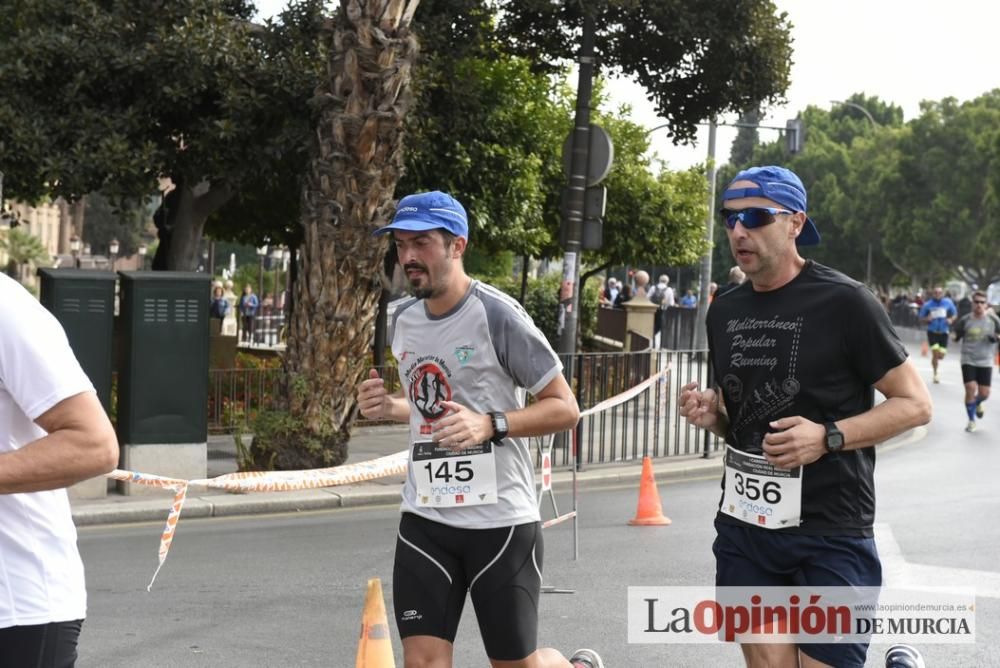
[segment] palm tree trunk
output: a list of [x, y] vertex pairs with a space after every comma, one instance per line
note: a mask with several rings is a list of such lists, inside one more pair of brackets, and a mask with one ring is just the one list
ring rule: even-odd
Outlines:
[[380, 285], [379, 274], [387, 241], [372, 238], [371, 232], [388, 221], [394, 210], [394, 191], [403, 166], [403, 120], [410, 103], [410, 75], [417, 44], [408, 27], [419, 0], [343, 0], [333, 26], [328, 71], [313, 100], [318, 106], [314, 152], [303, 194], [303, 240], [300, 271], [295, 284], [295, 304], [285, 357], [287, 418], [272, 422], [270, 434], [255, 433], [253, 446], [257, 466], [282, 469], [332, 466], [346, 459], [350, 426], [356, 414], [355, 387], [367, 373]]

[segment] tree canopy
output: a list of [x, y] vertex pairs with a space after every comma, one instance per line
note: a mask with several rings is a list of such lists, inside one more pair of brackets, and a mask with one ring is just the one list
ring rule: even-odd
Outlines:
[[[0, 6], [0, 87], [18, 93], [0, 99], [0, 146], [10, 197], [31, 201], [45, 195], [73, 199], [98, 189], [114, 200], [149, 196], [160, 176], [169, 176], [179, 187], [159, 217], [161, 238], [174, 234], [174, 244], [160, 244], [164, 267], [189, 268], [197, 261], [197, 243], [204, 229], [217, 238], [258, 245], [267, 242], [296, 245], [301, 237], [301, 189], [313, 125], [309, 109], [330, 45], [321, 38], [326, 8], [323, 0], [296, 0], [275, 20], [254, 26], [250, 0], [182, 0], [175, 2], [27, 0]], [[408, 122], [407, 176], [400, 189], [450, 187], [462, 194], [481, 222], [483, 241], [519, 252], [535, 252], [548, 244], [558, 209], [538, 185], [558, 183], [560, 162], [548, 150], [560, 144], [569, 120], [542, 98], [556, 90], [552, 74], [576, 51], [578, 15], [574, 2], [561, 9], [540, 1], [423, 0], [413, 25], [423, 44], [415, 81], [418, 98]], [[698, 121], [729, 109], [776, 99], [787, 85], [790, 48], [787, 20], [766, 0], [739, 3], [722, 11], [673, 0], [595, 2], [601, 17], [598, 44], [604, 67], [633, 76], [647, 87], [677, 138], [690, 137]]]
[[792, 52], [791, 24], [770, 0], [746, 0], [739, 2], [697, 3], [686, 0], [588, 0], [584, 2], [552, 2], [548, 0], [521, 0], [505, 3], [498, 22], [501, 39], [515, 52], [526, 55], [539, 66], [571, 59], [578, 51], [584, 11], [593, 12], [598, 29], [595, 46], [600, 64], [634, 79], [645, 89], [659, 116], [667, 119], [670, 134], [680, 140], [691, 140], [701, 122], [728, 111], [737, 113], [781, 100], [788, 86]]
[[[809, 213], [819, 226], [823, 242], [802, 252], [847, 273], [887, 290], [892, 284], [925, 286], [954, 277], [983, 287], [1000, 279], [1000, 252], [996, 243], [1000, 230], [1000, 90], [995, 90], [962, 104], [952, 98], [923, 102], [920, 115], [904, 124], [901, 108], [876, 97], [852, 96], [848, 101], [869, 111], [875, 123], [851, 105], [836, 105], [830, 110], [809, 107], [801, 113], [806, 125], [806, 148], [796, 156], [786, 156], [781, 140], [762, 143], [755, 151], [754, 164], [785, 164], [798, 173], [809, 190]], [[720, 171], [720, 183], [725, 183], [743, 164], [733, 164]]]

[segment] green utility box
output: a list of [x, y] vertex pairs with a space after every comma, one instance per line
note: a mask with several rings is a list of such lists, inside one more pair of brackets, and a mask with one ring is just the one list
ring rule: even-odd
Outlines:
[[62, 325], [72, 349], [83, 370], [90, 379], [105, 410], [110, 413], [113, 363], [112, 345], [114, 328], [114, 312], [116, 277], [114, 273], [90, 270], [39, 268], [41, 304], [51, 312]]
[[122, 352], [119, 374], [118, 411], [119, 439], [124, 444], [206, 443], [207, 437], [210, 276], [203, 273], [121, 271], [121, 330]]

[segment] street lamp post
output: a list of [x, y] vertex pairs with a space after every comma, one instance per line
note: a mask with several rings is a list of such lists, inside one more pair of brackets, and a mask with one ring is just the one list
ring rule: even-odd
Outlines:
[[285, 248], [283, 251], [283, 260], [282, 267], [285, 274], [283, 297], [283, 312], [287, 315], [291, 298], [290, 273], [291, 275], [290, 267], [291, 253], [289, 248]]
[[283, 251], [281, 248], [276, 246], [271, 250], [271, 260], [274, 271], [274, 283], [272, 307], [273, 312], [277, 312], [277, 307], [279, 303], [278, 295], [280, 274], [282, 269]]
[[109, 244], [109, 252], [111, 264], [111, 271], [114, 273], [117, 256], [119, 252], [120, 247], [119, 242], [116, 238], [112, 238]]
[[[695, 337], [695, 350], [708, 349], [707, 332], [705, 325], [709, 303], [709, 286], [711, 281], [712, 263], [712, 249], [714, 238], [715, 217], [716, 175], [715, 155], [716, 145], [716, 122], [714, 118], [709, 121], [709, 132], [707, 154], [708, 210], [705, 228], [705, 236], [708, 248], [702, 257], [699, 284], [699, 294], [697, 306]], [[678, 290], [682, 287], [678, 282]]]
[[[879, 126], [870, 112], [866, 108], [859, 104], [853, 102], [836, 100], [830, 100], [831, 104], [837, 104], [853, 108], [862, 112], [868, 121], [873, 131]], [[872, 242], [869, 240], [867, 244], [866, 271], [866, 285], [871, 286], [872, 258]]]
[[264, 272], [264, 260], [268, 252], [268, 245], [264, 245], [257, 248], [257, 253], [259, 261], [258, 282], [258, 300], [263, 300], [264, 284], [263, 276]]
[[148, 250], [147, 244], [143, 243], [138, 246], [138, 253], [140, 257], [140, 270], [145, 271], [146, 269], [146, 258]]
[[831, 100], [830, 103], [850, 107], [861, 111], [867, 119], [871, 125], [872, 129], [876, 128], [878, 125], [871, 113], [863, 106], [853, 102], [836, 100]]
[[74, 261], [74, 268], [80, 268], [80, 261], [79, 257], [81, 249], [81, 240], [75, 233], [70, 239], [70, 251]]

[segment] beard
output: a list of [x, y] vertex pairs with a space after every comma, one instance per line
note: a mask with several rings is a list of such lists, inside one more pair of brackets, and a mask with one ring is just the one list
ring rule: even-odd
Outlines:
[[404, 269], [417, 269], [423, 272], [423, 276], [409, 279], [412, 293], [417, 299], [428, 299], [436, 295], [436, 291], [432, 283], [426, 266], [414, 263], [405, 266]]

